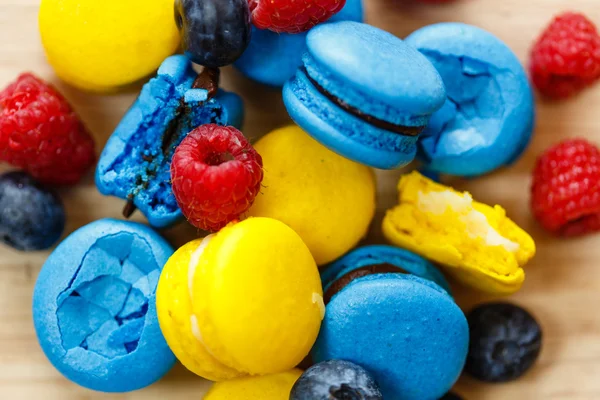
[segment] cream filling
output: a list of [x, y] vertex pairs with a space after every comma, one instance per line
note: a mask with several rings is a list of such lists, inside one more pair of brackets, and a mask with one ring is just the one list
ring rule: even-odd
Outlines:
[[450, 190], [438, 192], [434, 191], [426, 193], [418, 192], [418, 207], [421, 211], [437, 215], [442, 215], [449, 208], [454, 212], [459, 214], [458, 219], [465, 224], [467, 233], [470, 238], [479, 238], [483, 239], [484, 243], [489, 246], [502, 246], [509, 252], [516, 252], [521, 248], [519, 244], [504, 237], [495, 229], [490, 225], [485, 215], [477, 210], [473, 209], [473, 199], [471, 195], [467, 193], [461, 195]]
[[325, 306], [323, 298], [324, 297], [314, 291], [312, 295], [312, 300], [313, 304], [317, 304], [317, 306], [319, 309], [321, 317], [321, 320], [323, 320], [325, 315]]

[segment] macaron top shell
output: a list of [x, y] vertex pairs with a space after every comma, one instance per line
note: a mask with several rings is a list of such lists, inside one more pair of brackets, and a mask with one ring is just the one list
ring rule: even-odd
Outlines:
[[410, 275], [400, 274], [375, 274], [355, 279], [333, 297], [327, 306], [322, 328], [312, 353], [316, 362], [334, 359], [343, 359], [361, 365], [373, 375], [381, 389], [384, 399], [409, 400], [437, 399], [449, 390], [458, 378], [464, 365], [468, 348], [468, 328], [465, 316], [447, 293], [433, 282]]
[[330, 93], [368, 114], [393, 123], [411, 126], [425, 125], [426, 117], [441, 107], [445, 100], [445, 92], [442, 80], [435, 68], [424, 56], [395, 36], [378, 28], [351, 20], [320, 25], [312, 29], [307, 36], [308, 53], [303, 58], [309, 76]]
[[159, 328], [155, 305], [155, 290], [162, 267], [173, 251], [167, 242], [146, 226], [137, 223], [103, 219], [82, 227], [64, 240], [47, 259], [37, 279], [33, 299], [33, 314], [35, 329], [43, 351], [55, 367], [70, 380], [90, 389], [107, 392], [124, 392], [142, 388], [153, 383], [170, 370], [175, 360]]
[[308, 249], [297, 233], [281, 222], [268, 218], [251, 218], [225, 228], [215, 235], [205, 248], [194, 273], [192, 292], [193, 312], [197, 319], [203, 343], [224, 364], [250, 374], [267, 374], [289, 370], [298, 364], [308, 353], [318, 333], [324, 310], [320, 277], [314, 260]]
[[443, 108], [433, 115], [429, 125], [419, 141], [419, 155], [430, 169], [447, 174], [466, 176], [480, 175], [512, 162], [524, 151], [531, 137], [535, 120], [535, 108], [533, 94], [526, 72], [517, 57], [507, 45], [490, 33], [477, 27], [460, 23], [441, 23], [419, 29], [406, 38], [406, 42], [417, 49], [431, 61], [443, 78], [448, 98]]
[[284, 400], [288, 400], [290, 395], [291, 390], [294, 384], [301, 375], [303, 371], [296, 369], [292, 370], [264, 376], [248, 377], [239, 378], [224, 382], [216, 383], [205, 396], [204, 400]]
[[380, 245], [372, 245], [358, 248], [345, 255], [330, 265], [322, 272], [321, 277], [323, 284], [324, 292], [326, 292], [335, 281], [350, 272], [355, 271], [364, 267], [383, 264], [389, 264], [398, 267], [398, 272], [411, 274], [434, 282], [450, 294], [450, 287], [442, 273], [433, 266], [430, 262], [418, 255], [409, 251], [392, 246]]

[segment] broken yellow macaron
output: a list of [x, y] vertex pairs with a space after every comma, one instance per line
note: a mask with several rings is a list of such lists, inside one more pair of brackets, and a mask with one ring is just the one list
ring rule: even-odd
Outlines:
[[399, 204], [387, 212], [383, 222], [383, 233], [391, 243], [419, 254], [441, 265], [450, 274], [463, 283], [490, 294], [509, 294], [518, 291], [526, 277], [522, 267], [535, 255], [535, 243], [529, 235], [506, 216], [505, 210], [497, 204], [493, 207], [475, 201], [468, 192], [458, 192], [449, 187], [436, 183], [416, 172], [402, 176], [398, 184]]
[[268, 218], [250, 218], [241, 222], [229, 225], [217, 233], [184, 245], [169, 259], [162, 272], [158, 285], [156, 298], [159, 323], [168, 345], [183, 365], [196, 374], [210, 380], [221, 381], [248, 375], [266, 375], [290, 370], [304, 359], [316, 339], [324, 313], [321, 283], [317, 266], [309, 250], [297, 233], [281, 222]]
[[318, 265], [324, 265], [340, 257], [354, 247], [366, 235], [376, 209], [376, 185], [374, 171], [368, 167], [345, 158], [331, 151], [312, 138], [299, 127], [292, 125], [275, 130], [260, 139], [254, 147], [262, 155], [264, 175], [262, 183], [263, 187], [248, 212], [251, 216], [275, 218], [287, 224], [301, 236], [311, 251]]
[[276, 374], [254, 377], [244, 377], [227, 381], [215, 383], [203, 399], [205, 400], [289, 400], [292, 388], [303, 372], [298, 369], [291, 370]]

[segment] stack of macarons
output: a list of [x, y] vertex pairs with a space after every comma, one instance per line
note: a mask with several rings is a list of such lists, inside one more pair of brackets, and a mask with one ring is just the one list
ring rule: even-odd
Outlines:
[[[175, 251], [157, 232], [142, 224], [106, 219], [88, 224], [68, 236], [48, 258], [38, 279], [34, 295], [34, 321], [40, 344], [50, 361], [64, 376], [89, 389], [107, 392], [123, 392], [140, 389], [161, 379], [177, 360], [195, 375], [216, 382], [205, 399], [272, 399], [313, 400], [336, 398], [403, 400], [436, 400], [451, 390], [475, 351], [487, 354], [484, 344], [509, 342], [524, 347], [538, 346], [527, 354], [528, 368], [514, 368], [525, 356], [506, 357], [501, 363], [512, 380], [526, 371], [538, 355], [541, 335], [532, 317], [527, 323], [534, 339], [515, 338], [521, 314], [511, 309], [495, 319], [493, 329], [481, 329], [484, 318], [469, 319], [455, 302], [446, 274], [463, 284], [490, 294], [510, 294], [519, 290], [525, 278], [523, 267], [535, 254], [535, 241], [509, 217], [502, 207], [475, 202], [470, 194], [432, 181], [416, 171], [400, 177], [398, 205], [387, 211], [382, 224], [383, 235], [391, 245], [361, 245], [372, 226], [377, 207], [376, 169], [400, 169], [418, 158], [425, 171], [464, 177], [481, 176], [513, 162], [524, 152], [533, 130], [535, 116], [531, 89], [519, 61], [506, 45], [485, 30], [464, 24], [436, 24], [416, 31], [404, 40], [364, 22], [361, 0], [348, 0], [343, 10], [328, 22], [296, 35], [254, 29], [251, 44], [234, 66], [253, 80], [282, 89], [284, 105], [295, 124], [276, 129], [253, 143], [262, 165], [262, 188], [242, 215], [215, 232], [194, 239]], [[243, 127], [243, 103], [237, 95], [218, 89], [218, 71], [208, 67], [198, 74], [187, 56], [166, 57], [109, 139], [98, 162], [96, 184], [101, 193], [123, 198], [125, 218], [139, 208], [153, 228], [165, 228], [184, 218], [172, 185], [171, 161], [180, 143], [198, 126], [208, 125]], [[492, 334], [507, 325], [513, 329], [503, 337]], [[214, 196], [221, 196], [227, 185], [216, 186]], [[303, 360], [317, 364], [303, 373]], [[219, 158], [208, 169], [230, 162]]]

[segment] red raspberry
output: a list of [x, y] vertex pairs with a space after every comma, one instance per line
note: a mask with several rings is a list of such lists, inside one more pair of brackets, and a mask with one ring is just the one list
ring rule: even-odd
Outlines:
[[571, 139], [553, 146], [539, 157], [533, 175], [533, 179], [531, 205], [534, 215], [544, 228], [553, 233], [568, 236], [580, 235], [600, 230], [600, 152], [598, 148], [585, 140], [581, 139]]
[[232, 221], [236, 219], [250, 207], [259, 191], [263, 175], [261, 157], [246, 139], [241, 132], [233, 127], [225, 127], [212, 124], [208, 124], [199, 127], [190, 133], [177, 148], [172, 159], [171, 170], [172, 187], [176, 200], [182, 211], [191, 224], [198, 228], [209, 231], [217, 231]]
[[327, 20], [342, 9], [347, 0], [248, 0], [252, 16], [252, 21], [255, 26], [260, 29], [268, 29], [275, 32], [296, 34], [307, 31], [316, 25]]
[[94, 142], [84, 126], [63, 96], [51, 86], [32, 74], [26, 73], [19, 76], [17, 80], [0, 93], [0, 159], [24, 170], [40, 181], [51, 184], [73, 184], [79, 181], [82, 176], [95, 162]]
[[556, 98], [565, 98], [581, 90], [600, 78], [600, 38], [594, 24], [582, 14], [567, 12], [555, 18], [542, 34], [531, 51], [530, 69], [533, 83], [543, 95]]

